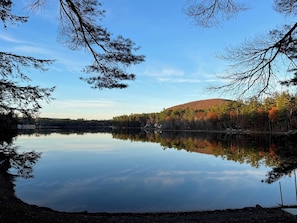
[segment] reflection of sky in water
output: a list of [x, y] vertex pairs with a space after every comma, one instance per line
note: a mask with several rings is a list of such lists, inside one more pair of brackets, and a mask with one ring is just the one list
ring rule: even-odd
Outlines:
[[[21, 146], [21, 150], [33, 150], [42, 152], [42, 157], [35, 166], [33, 179], [17, 179], [15, 188], [17, 196], [28, 203], [52, 208], [57, 210], [76, 211], [161, 211], [180, 211], [237, 208], [259, 204], [263, 206], [277, 206], [280, 202], [279, 183], [269, 185], [261, 182], [269, 169], [264, 167], [254, 168], [247, 164], [241, 164], [225, 160], [219, 157], [170, 149], [163, 150], [159, 144], [138, 142], [124, 141], [112, 138], [110, 134], [99, 134], [69, 135], [53, 134], [39, 137], [19, 136], [16, 141], [17, 145]], [[284, 178], [282, 184], [285, 204], [295, 203], [294, 178]]]

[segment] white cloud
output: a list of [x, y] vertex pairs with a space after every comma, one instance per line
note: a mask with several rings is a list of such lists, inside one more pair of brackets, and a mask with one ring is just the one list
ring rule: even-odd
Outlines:
[[16, 52], [20, 52], [32, 54], [41, 54], [39, 53], [45, 54], [49, 54], [50, 52], [49, 50], [45, 48], [32, 46], [28, 45], [22, 45], [20, 46], [14, 47], [14, 51]]
[[178, 170], [174, 170], [172, 171], [160, 171], [158, 174], [158, 176], [178, 176], [183, 175], [181, 176], [190, 175], [194, 175], [198, 174], [197, 175], [202, 173], [202, 171], [196, 170], [190, 170], [186, 171]]
[[212, 74], [204, 73], [200, 71], [196, 71], [189, 73], [186, 74], [184, 70], [178, 68], [174, 68], [174, 66], [158, 64], [151, 64], [149, 68], [146, 69], [143, 73], [144, 76], [146, 76], [154, 78], [157, 82], [166, 83], [191, 83], [189, 84], [205, 83], [222, 82], [222, 79], [219, 79], [217, 74]]
[[265, 176], [266, 172], [257, 170], [245, 169], [247, 170], [226, 170], [221, 172], [215, 173], [217, 174], [211, 175], [209, 174], [207, 178], [209, 179], [213, 179], [217, 181], [222, 181], [233, 182], [242, 180], [244, 175], [244, 177], [247, 181], [250, 179], [255, 178], [260, 180]]
[[144, 179], [144, 183], [149, 187], [153, 186], [151, 185], [169, 186], [179, 185], [184, 183], [185, 181], [183, 177], [149, 177]]
[[164, 83], [164, 82], [171, 83], [201, 83], [202, 81], [198, 79], [185, 77], [185, 74], [183, 70], [174, 68], [166, 67], [165, 67], [157, 69], [155, 68], [150, 69], [152, 68], [147, 69], [144, 73], [144, 75], [155, 78], [156, 81]]
[[204, 81], [198, 80], [200, 79], [182, 78], [158, 78], [158, 81], [161, 82], [177, 83], [200, 83]]
[[152, 77], [160, 78], [163, 77], [169, 77], [184, 76], [184, 71], [179, 69], [170, 68], [164, 67], [160, 68], [149, 68], [144, 71], [144, 75]]
[[[52, 68], [58, 71], [62, 71], [66, 69], [71, 72], [79, 73], [82, 69], [89, 61], [90, 56], [85, 53], [86, 52], [68, 50], [68, 48], [56, 43], [53, 39], [49, 42], [49, 38], [42, 40], [38, 42], [34, 42], [20, 39], [16, 36], [2, 33], [0, 33], [0, 39], [8, 43], [7, 46], [10, 49], [7, 51], [13, 51], [11, 52], [29, 55], [37, 58], [41, 55], [46, 59], [53, 59], [56, 61]], [[9, 46], [10, 43], [13, 46]]]

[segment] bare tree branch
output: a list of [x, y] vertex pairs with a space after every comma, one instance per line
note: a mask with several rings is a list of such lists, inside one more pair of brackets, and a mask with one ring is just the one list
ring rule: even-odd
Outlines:
[[209, 27], [219, 25], [222, 21], [231, 19], [240, 12], [246, 10], [247, 8], [244, 4], [231, 0], [188, 0], [187, 6], [184, 11], [187, 15], [193, 19], [194, 24], [200, 26], [205, 27]]
[[[297, 22], [290, 25], [286, 25], [281, 29], [276, 29], [269, 32], [268, 35], [257, 38], [251, 41], [246, 41], [238, 47], [227, 48], [225, 53], [221, 58], [232, 63], [227, 75], [219, 76], [227, 83], [220, 86], [211, 87], [212, 90], [219, 90], [231, 92], [237, 92], [240, 96], [254, 94], [259, 95], [267, 93], [278, 84], [287, 85], [297, 85], [297, 68], [296, 64], [297, 54]], [[189, 5], [186, 12], [188, 16], [194, 19], [196, 25], [207, 27], [219, 24], [222, 21], [230, 19], [239, 12], [248, 9], [241, 3], [230, 0], [193, 0]], [[287, 16], [297, 16], [297, 0], [274, 0], [274, 9], [278, 12]], [[281, 80], [280, 76], [285, 73], [293, 74], [293, 78], [290, 74], [288, 79]], [[284, 67], [284, 72], [280, 74], [279, 69], [280, 66]], [[280, 65], [282, 61], [284, 65]]]
[[295, 16], [297, 15], [296, 6], [297, 8], [297, 1], [293, 0], [274, 0], [274, 7], [273, 5], [274, 10], [282, 14], [284, 14], [288, 16], [292, 15]]
[[221, 58], [231, 62], [230, 73], [221, 77], [229, 82], [225, 85], [211, 88], [216, 90], [239, 91], [241, 96], [249, 92], [256, 93], [258, 96], [264, 93], [268, 93], [271, 87], [274, 87], [277, 82], [279, 82], [277, 69], [280, 58], [284, 58], [291, 64], [295, 64], [296, 54], [290, 47], [296, 44], [296, 36], [297, 22], [291, 27], [286, 26], [284, 32], [274, 31], [270, 32], [268, 36], [256, 39], [249, 42], [245, 42], [239, 47], [231, 48], [227, 49], [225, 54]]

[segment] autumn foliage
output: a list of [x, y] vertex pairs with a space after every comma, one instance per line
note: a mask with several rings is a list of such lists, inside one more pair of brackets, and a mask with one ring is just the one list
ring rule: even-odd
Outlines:
[[214, 99], [191, 102], [171, 107], [158, 113], [149, 113], [125, 115], [116, 117], [113, 118], [113, 125], [117, 127], [143, 127], [148, 124], [154, 125], [157, 124], [164, 130], [219, 130], [234, 129], [283, 132], [297, 129], [297, 96], [284, 92], [282, 93], [276, 93], [272, 96], [261, 101], [257, 98], [253, 98], [247, 101], [234, 101], [222, 99]]

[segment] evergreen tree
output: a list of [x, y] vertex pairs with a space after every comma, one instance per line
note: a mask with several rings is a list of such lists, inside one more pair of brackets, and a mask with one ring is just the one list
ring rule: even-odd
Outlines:
[[[122, 36], [112, 37], [110, 32], [99, 24], [104, 16], [105, 11], [101, 9], [101, 3], [97, 0], [59, 0], [60, 12], [60, 40], [72, 50], [85, 50], [92, 56], [93, 60], [91, 64], [85, 66], [83, 70], [88, 76], [80, 77], [95, 89], [112, 88], [124, 88], [128, 86], [124, 81], [134, 80], [135, 74], [127, 73], [126, 68], [131, 65], [136, 64], [144, 61], [144, 55], [135, 55], [134, 52], [138, 49], [132, 41]], [[54, 61], [52, 60], [43, 59], [6, 52], [0, 52], [0, 112], [12, 112], [21, 113], [29, 116], [37, 112], [41, 107], [41, 101], [50, 101], [54, 87], [50, 88], [45, 88], [38, 86], [31, 86], [28, 82], [30, 79], [29, 75], [24, 72], [27, 69], [36, 69], [44, 72]], [[5, 29], [10, 25], [25, 23], [29, 21], [29, 16], [17, 15], [13, 13], [13, 5], [18, 5], [23, 3], [17, 0], [0, 0], [0, 17]], [[48, 0], [32, 0], [29, 6], [36, 11], [45, 4]]]

